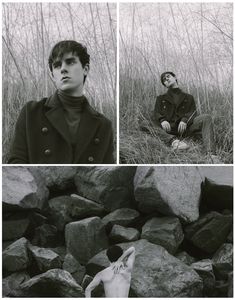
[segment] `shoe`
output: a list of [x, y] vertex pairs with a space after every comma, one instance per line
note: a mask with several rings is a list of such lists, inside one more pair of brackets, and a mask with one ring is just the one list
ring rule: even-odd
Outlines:
[[181, 150], [187, 150], [189, 147], [189, 145], [184, 142], [177, 139], [173, 141], [172, 144], [173, 150], [178, 150], [176, 149]]

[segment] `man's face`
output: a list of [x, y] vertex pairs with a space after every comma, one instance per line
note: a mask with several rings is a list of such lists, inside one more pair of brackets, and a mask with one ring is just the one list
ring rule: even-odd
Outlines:
[[52, 71], [53, 79], [56, 85], [57, 89], [67, 92], [71, 95], [78, 96], [81, 92], [82, 94], [83, 87], [84, 75], [87, 75], [89, 70], [89, 66], [87, 65], [83, 68], [81, 63], [79, 57], [75, 55], [71, 52], [67, 53], [65, 53], [62, 58], [59, 58], [54, 61], [52, 65]]
[[172, 76], [172, 75], [168, 73], [164, 75], [163, 81], [164, 85], [168, 88], [173, 86], [177, 83], [176, 78], [177, 77]]

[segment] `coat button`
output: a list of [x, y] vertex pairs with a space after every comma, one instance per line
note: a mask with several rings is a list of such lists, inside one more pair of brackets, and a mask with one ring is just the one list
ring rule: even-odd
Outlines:
[[100, 140], [99, 138], [95, 138], [94, 142], [96, 143], [94, 144], [99, 144]]
[[91, 155], [89, 158], [88, 156], [88, 161], [91, 162], [95, 161], [94, 160], [94, 159]]
[[51, 150], [50, 149], [46, 149], [44, 152], [45, 155], [48, 156], [51, 154]]
[[166, 108], [165, 104], [163, 108], [166, 109]]
[[184, 106], [182, 106], [182, 109], [184, 109]]
[[44, 127], [40, 130], [44, 133], [47, 133], [48, 132], [48, 128], [46, 127]]

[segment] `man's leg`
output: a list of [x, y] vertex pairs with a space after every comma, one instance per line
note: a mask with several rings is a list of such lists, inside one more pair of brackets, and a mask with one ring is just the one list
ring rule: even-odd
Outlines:
[[173, 140], [176, 138], [175, 135], [167, 133], [167, 132], [160, 127], [154, 123], [150, 121], [145, 120], [140, 123], [140, 128], [141, 130], [151, 134], [155, 136], [159, 137], [159, 139], [163, 141], [163, 142], [169, 146], [171, 145]]
[[211, 116], [207, 114], [202, 114], [204, 115], [196, 116], [192, 123], [187, 130], [186, 135], [189, 136], [196, 136], [200, 135], [202, 138], [203, 144], [207, 152], [214, 152], [215, 149], [214, 138], [213, 130], [212, 125], [212, 120]]

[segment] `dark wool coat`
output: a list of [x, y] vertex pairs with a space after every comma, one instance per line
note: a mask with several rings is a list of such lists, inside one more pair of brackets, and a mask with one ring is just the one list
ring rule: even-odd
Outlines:
[[14, 138], [8, 163], [17, 163], [48, 164], [110, 164], [114, 163], [113, 154], [113, 135], [111, 122], [101, 114], [97, 112], [91, 107], [87, 101], [85, 102], [81, 117], [77, 134], [77, 142], [74, 152], [69, 139], [69, 129], [64, 116], [63, 107], [58, 97], [56, 92], [52, 97], [45, 98], [38, 102], [34, 101], [28, 102], [23, 108], [17, 121]]
[[177, 105], [174, 102], [173, 98], [171, 94], [168, 89], [168, 93], [158, 96], [155, 105], [154, 114], [154, 118], [157, 124], [160, 126], [161, 122], [166, 121], [170, 123], [172, 128], [176, 127], [179, 123], [181, 120], [189, 125], [190, 125], [196, 115], [196, 107], [194, 99], [192, 95], [180, 91], [179, 98]]

